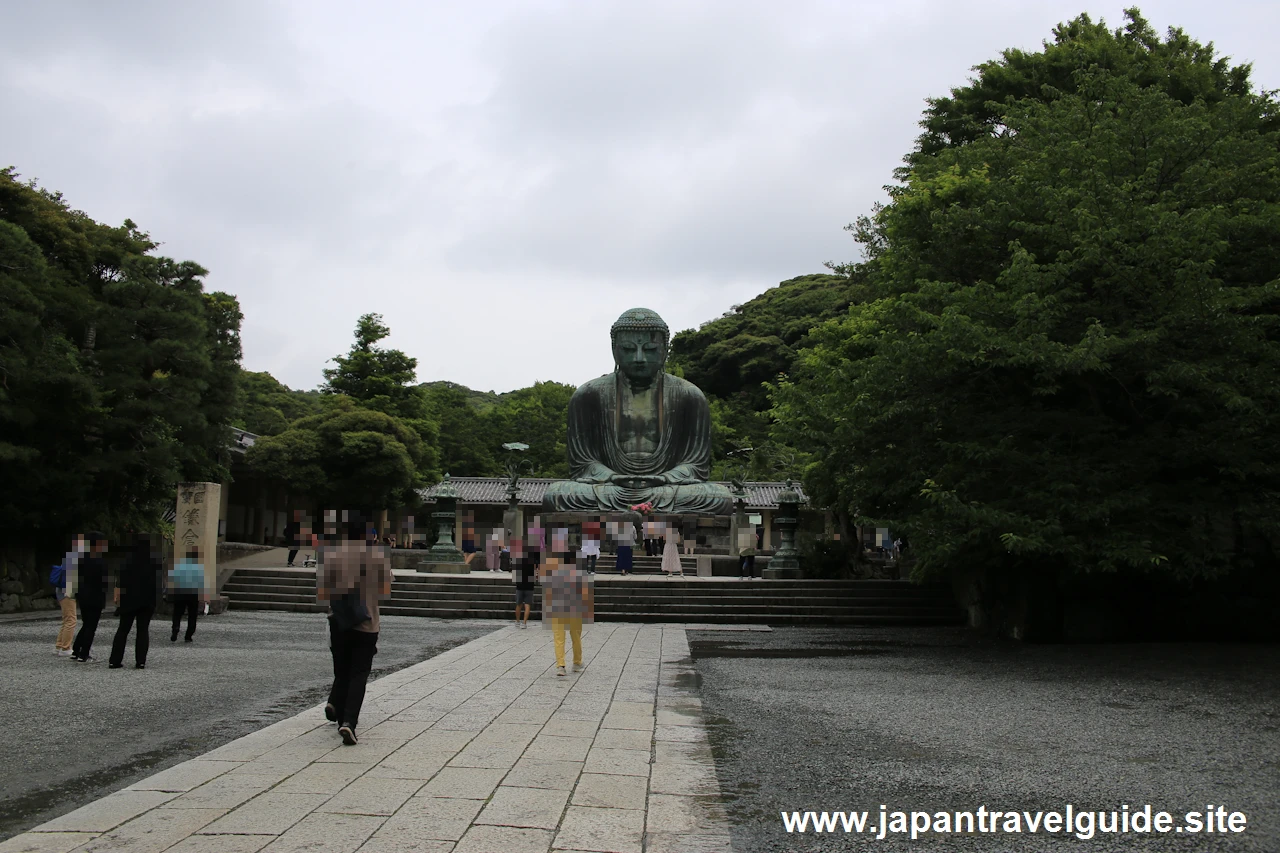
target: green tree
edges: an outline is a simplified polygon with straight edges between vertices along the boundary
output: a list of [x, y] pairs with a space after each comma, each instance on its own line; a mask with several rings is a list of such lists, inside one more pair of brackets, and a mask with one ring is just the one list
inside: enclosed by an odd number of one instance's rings
[[129, 220], [119, 227], [105, 226], [70, 208], [60, 195], [20, 181], [12, 169], [0, 170], [0, 298], [5, 308], [0, 327], [0, 367], [6, 372], [0, 403], [0, 446], [5, 468], [0, 477], [1, 526], [14, 543], [59, 540], [71, 529], [91, 524], [112, 529], [152, 529], [173, 499], [173, 484], [180, 480], [224, 479], [227, 473], [227, 426], [234, 415], [234, 376], [238, 367], [240, 310], [233, 296], [203, 292], [201, 266], [153, 255], [156, 244]]
[[[862, 297], [859, 280], [848, 275], [814, 274], [789, 279], [693, 330], [681, 331], [673, 337], [670, 358], [671, 369], [698, 386], [711, 402], [713, 429], [713, 478], [723, 480], [742, 474], [750, 479], [774, 479], [786, 467], [778, 461], [793, 454], [770, 440], [771, 405], [765, 385], [792, 371], [798, 354], [809, 344], [810, 329], [826, 320], [843, 315], [852, 303]], [[743, 458], [728, 455], [742, 448], [754, 449]]]
[[391, 335], [380, 314], [362, 314], [357, 323], [354, 343], [347, 355], [334, 357], [336, 367], [323, 370], [326, 382], [322, 389], [325, 393], [346, 395], [359, 402], [362, 406], [406, 419], [419, 419], [425, 416], [425, 402], [421, 391], [413, 385], [418, 361], [399, 350], [381, 348], [375, 344]]
[[300, 418], [321, 412], [323, 408], [320, 396], [314, 392], [294, 391], [276, 380], [269, 372], [240, 371], [237, 377], [237, 406], [238, 418], [236, 425], [258, 435], [275, 435], [284, 431], [290, 423]]
[[327, 381], [321, 389], [327, 395], [344, 395], [354, 400], [362, 407], [382, 412], [402, 420], [417, 432], [422, 441], [420, 463], [423, 475], [434, 475], [439, 464], [440, 429], [438, 420], [433, 419], [423, 390], [413, 384], [418, 361], [399, 350], [385, 349], [376, 345], [391, 334], [380, 314], [362, 314], [357, 323], [353, 346], [347, 355], [333, 358], [337, 367], [323, 370]]
[[487, 437], [498, 445], [492, 452], [496, 455], [501, 444], [506, 441], [519, 441], [529, 444], [530, 448], [523, 456], [529, 464], [528, 475], [536, 477], [569, 477], [567, 453], [567, 419], [568, 401], [576, 389], [571, 385], [547, 381], [501, 395], [498, 404], [483, 417], [488, 421]]
[[1041, 56], [1012, 53], [979, 68], [979, 79], [929, 107], [924, 134], [888, 204], [854, 227], [868, 257], [856, 270], [877, 297], [816, 330], [797, 377], [775, 389], [778, 437], [814, 451], [804, 481], [811, 496], [907, 534], [921, 575], [973, 565], [1059, 578], [1078, 572], [1159, 569], [1185, 578], [1217, 575], [1265, 553], [1244, 543], [1280, 541], [1280, 442], [1275, 420], [1280, 398], [1280, 142], [1275, 99], [1251, 91], [1247, 66], [1232, 67], [1175, 29], [1162, 42], [1134, 11], [1126, 28], [1112, 33], [1083, 17], [1059, 28]]
[[[299, 419], [278, 435], [261, 438], [246, 454], [246, 464], [261, 476], [283, 482], [296, 493], [305, 493], [327, 508], [363, 509], [373, 511], [417, 504], [413, 488], [422, 484], [424, 445], [417, 431], [400, 418], [361, 407], [348, 397], [339, 397], [328, 411]], [[434, 479], [435, 472], [427, 470], [427, 479]]]
[[439, 466], [441, 470], [455, 476], [497, 476], [501, 471], [495, 455], [503, 441], [509, 440], [494, 433], [486, 412], [478, 411], [474, 392], [463, 386], [446, 382], [438, 382], [422, 387], [429, 419], [438, 427]]

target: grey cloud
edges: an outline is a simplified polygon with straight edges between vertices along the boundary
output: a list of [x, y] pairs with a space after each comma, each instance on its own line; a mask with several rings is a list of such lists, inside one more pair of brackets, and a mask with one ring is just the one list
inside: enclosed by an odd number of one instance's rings
[[[325, 360], [348, 348], [357, 315], [380, 310], [393, 328], [392, 343], [421, 358], [421, 379], [443, 378], [502, 391], [540, 379], [583, 380], [608, 369], [607, 337], [591, 338], [627, 306], [647, 303], [678, 329], [693, 326], [791, 276], [857, 256], [843, 225], [870, 209], [915, 136], [924, 99], [965, 83], [970, 67], [1013, 45], [1034, 50], [1054, 25], [1081, 12], [1080, 0], [945, 2], [639, 2], [435, 4], [314, 0], [222, 0], [200, 3], [63, 1], [6, 7], [6, 51], [0, 55], [0, 150], [6, 160], [101, 221], [136, 220], [172, 255], [210, 267], [209, 287], [235, 292], [245, 309], [245, 365], [302, 388], [316, 385]], [[1149, 2], [1143, 11], [1160, 29], [1173, 22], [1241, 60], [1255, 60], [1258, 84], [1276, 86], [1280, 71], [1269, 36], [1280, 24], [1276, 3]], [[1090, 13], [1118, 25], [1122, 6], [1089, 3]], [[518, 360], [500, 341], [536, 341]]]

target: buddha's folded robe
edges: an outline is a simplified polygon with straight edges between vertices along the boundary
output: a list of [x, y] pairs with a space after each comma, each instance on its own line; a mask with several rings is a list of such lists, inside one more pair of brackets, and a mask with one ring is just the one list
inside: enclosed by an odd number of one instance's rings
[[583, 384], [572, 397], [568, 409], [568, 454], [572, 480], [552, 484], [544, 496], [544, 507], [557, 511], [624, 511], [633, 505], [649, 501], [657, 512], [726, 514], [732, 511], [732, 496], [723, 486], [706, 482], [710, 466], [710, 411], [705, 397], [695, 385], [673, 375], [659, 374], [658, 385], [655, 448], [650, 452], [628, 452], [619, 444], [620, 402], [626, 396], [621, 384], [624, 380], [615, 372]]

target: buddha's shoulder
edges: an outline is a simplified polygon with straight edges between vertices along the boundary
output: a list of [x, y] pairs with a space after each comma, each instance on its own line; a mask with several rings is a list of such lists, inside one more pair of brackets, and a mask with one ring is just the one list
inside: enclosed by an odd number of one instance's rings
[[601, 395], [614, 389], [614, 374], [609, 373], [581, 384], [572, 395], [571, 402], [580, 402], [599, 399]]
[[[612, 395], [616, 389], [616, 379], [615, 374], [611, 372], [582, 384], [575, 390], [573, 397], [578, 399], [591, 398], [597, 398], [605, 394]], [[669, 392], [673, 392], [677, 395], [701, 399], [705, 399], [703, 392], [691, 382], [673, 374], [666, 374], [663, 380]]]
[[664, 379], [668, 388], [673, 390], [680, 394], [701, 399], [705, 399], [703, 392], [696, 385], [689, 381], [673, 374], [667, 374]]

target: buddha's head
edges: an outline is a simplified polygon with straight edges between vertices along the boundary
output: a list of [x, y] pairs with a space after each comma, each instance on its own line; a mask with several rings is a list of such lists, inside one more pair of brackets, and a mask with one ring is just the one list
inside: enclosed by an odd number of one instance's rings
[[612, 345], [615, 364], [634, 386], [647, 387], [662, 370], [667, 353], [669, 338], [669, 329], [660, 316], [652, 310], [641, 308], [633, 308], [623, 313], [611, 328]]

